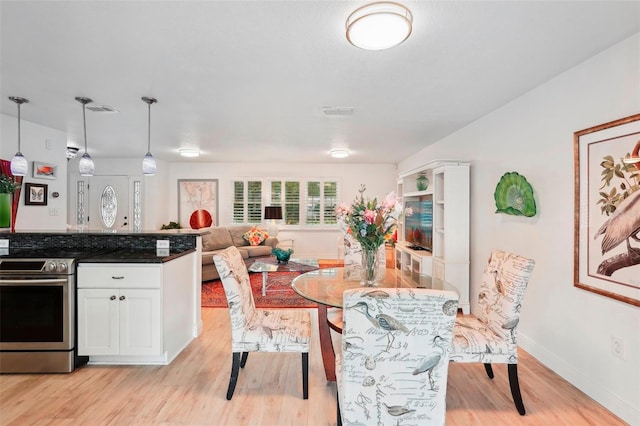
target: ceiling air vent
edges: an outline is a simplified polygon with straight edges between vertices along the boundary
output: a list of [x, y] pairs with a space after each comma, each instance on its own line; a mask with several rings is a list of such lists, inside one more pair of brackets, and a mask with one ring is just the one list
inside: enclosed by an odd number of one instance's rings
[[85, 107], [93, 112], [108, 113], [118, 113], [119, 111], [110, 106], [106, 105], [89, 105]]
[[355, 108], [353, 107], [333, 107], [326, 106], [322, 107], [322, 109], [323, 113], [327, 116], [348, 116], [353, 115]]

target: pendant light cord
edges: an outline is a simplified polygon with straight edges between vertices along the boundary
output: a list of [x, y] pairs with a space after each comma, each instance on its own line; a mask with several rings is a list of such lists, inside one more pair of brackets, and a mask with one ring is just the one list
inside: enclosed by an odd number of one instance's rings
[[151, 107], [151, 103], [148, 103], [148, 153], [150, 153], [150, 129], [151, 111], [150, 113]]
[[88, 153], [87, 149], [87, 145], [86, 126], [86, 122], [85, 109], [86, 105], [87, 104], [83, 103], [83, 119], [84, 135], [85, 149], [85, 153]]
[[21, 120], [21, 103], [18, 103], [18, 152], [21, 152], [21, 128], [20, 124]]

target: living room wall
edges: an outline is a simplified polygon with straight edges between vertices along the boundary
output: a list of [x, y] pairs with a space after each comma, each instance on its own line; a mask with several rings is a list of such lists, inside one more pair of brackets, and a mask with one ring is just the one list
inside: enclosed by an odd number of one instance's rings
[[[573, 287], [574, 174], [573, 132], [635, 114], [640, 113], [640, 33], [590, 59], [400, 163], [399, 171], [408, 170], [433, 159], [454, 158], [471, 161], [471, 295], [477, 294], [483, 269], [491, 249], [502, 249], [533, 258], [536, 264], [522, 308], [519, 342], [523, 348], [563, 377], [630, 424], [640, 424], [640, 308]], [[531, 218], [496, 214], [493, 193], [502, 173], [516, 171], [525, 176], [533, 187], [539, 214]], [[625, 360], [612, 356], [612, 335], [624, 338]], [[528, 398], [546, 398], [553, 404], [550, 395], [529, 395], [526, 382], [521, 380], [525, 404]], [[476, 310], [477, 298], [472, 297], [472, 311]]]
[[[238, 178], [256, 177], [261, 178], [337, 178], [340, 183], [341, 201], [351, 202], [358, 193], [361, 184], [365, 184], [367, 189], [365, 195], [383, 197], [389, 192], [396, 190], [397, 170], [395, 164], [346, 164], [339, 160], [332, 163], [303, 163], [299, 164], [285, 163], [207, 163], [189, 162], [171, 163], [169, 177], [170, 209], [165, 209], [168, 221], [177, 219], [177, 179], [219, 179], [219, 225], [228, 226], [231, 222], [231, 180]], [[278, 235], [279, 240], [294, 239], [295, 257], [323, 258], [336, 258], [338, 249], [337, 245], [338, 237], [341, 233], [337, 227], [331, 231], [325, 228], [321, 230], [303, 229], [289, 230], [285, 227]]]
[[[66, 133], [36, 124], [24, 119], [26, 114], [23, 108], [23, 115], [21, 119], [21, 151], [29, 163], [28, 175], [23, 178], [23, 188], [21, 192], [16, 223], [16, 230], [62, 230], [66, 229], [67, 209], [67, 184]], [[0, 114], [0, 158], [10, 161], [18, 149], [17, 136], [18, 123], [16, 117]], [[47, 206], [24, 205], [24, 183], [34, 183], [47, 185], [48, 194]], [[52, 164], [57, 167], [55, 180], [37, 178], [33, 178], [33, 160]], [[53, 197], [53, 192], [58, 192], [59, 197]]]

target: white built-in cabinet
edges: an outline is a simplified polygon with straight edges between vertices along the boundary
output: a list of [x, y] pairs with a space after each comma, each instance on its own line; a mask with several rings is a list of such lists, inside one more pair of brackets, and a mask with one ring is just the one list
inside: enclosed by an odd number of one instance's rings
[[[397, 186], [398, 197], [404, 203], [431, 194], [433, 202], [433, 219], [432, 252], [417, 251], [409, 248], [405, 238], [405, 217], [401, 217], [398, 224], [398, 243], [396, 247], [396, 268], [416, 274], [427, 274], [445, 280], [456, 287], [460, 295], [459, 305], [465, 315], [470, 312], [469, 293], [469, 280], [470, 262], [469, 258], [470, 232], [470, 164], [465, 162], [445, 160], [434, 161], [400, 175]], [[430, 182], [426, 190], [418, 191], [416, 183], [419, 174], [424, 174]]]
[[78, 268], [78, 355], [90, 357], [89, 364], [168, 364], [181, 352], [194, 337], [193, 308], [193, 253], [162, 263], [79, 263]]

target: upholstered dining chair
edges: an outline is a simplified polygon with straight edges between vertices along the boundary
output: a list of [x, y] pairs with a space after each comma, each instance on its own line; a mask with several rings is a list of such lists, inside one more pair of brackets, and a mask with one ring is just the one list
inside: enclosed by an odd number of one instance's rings
[[233, 395], [238, 378], [240, 368], [245, 366], [249, 352], [299, 352], [302, 356], [302, 376], [303, 398], [308, 400], [308, 357], [311, 328], [310, 312], [300, 309], [278, 309], [274, 310], [256, 309], [247, 269], [236, 246], [232, 246], [213, 256], [214, 262], [221, 278], [228, 304], [231, 321], [232, 365], [229, 384], [226, 397], [229, 401]]
[[439, 425], [445, 424], [447, 377], [453, 326], [458, 305], [458, 294], [454, 292], [411, 288], [381, 289], [363, 287], [345, 291], [343, 295], [343, 321], [341, 343], [336, 342], [336, 366], [336, 375], [338, 391], [338, 424], [401, 424], [404, 420], [410, 424]]
[[487, 374], [491, 380], [494, 376], [491, 363], [506, 363], [511, 391], [515, 406], [521, 415], [526, 414], [520, 390], [517, 369], [518, 358], [517, 347], [517, 332], [523, 299], [529, 279], [535, 264], [533, 260], [503, 251], [495, 250], [491, 254], [482, 278], [478, 299], [478, 311], [476, 316], [458, 317], [455, 324], [453, 342], [450, 355], [451, 361], [469, 363], [483, 363]]

